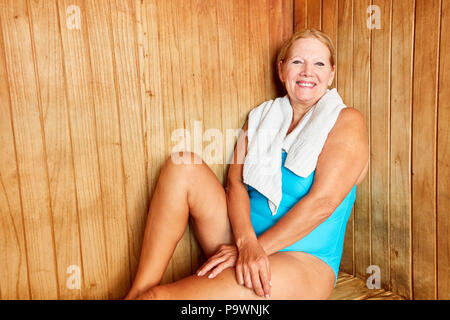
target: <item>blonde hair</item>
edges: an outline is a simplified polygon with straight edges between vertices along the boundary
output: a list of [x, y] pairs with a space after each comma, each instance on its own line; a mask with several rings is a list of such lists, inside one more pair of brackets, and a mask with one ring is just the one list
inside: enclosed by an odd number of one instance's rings
[[335, 66], [336, 60], [336, 51], [333, 43], [330, 37], [326, 34], [319, 30], [315, 29], [302, 29], [294, 33], [282, 46], [279, 51], [277, 58], [277, 66], [285, 59], [288, 52], [290, 48], [295, 41], [299, 39], [306, 38], [315, 38], [322, 42], [322, 43], [326, 45], [329, 50], [330, 54], [330, 63], [332, 67]]

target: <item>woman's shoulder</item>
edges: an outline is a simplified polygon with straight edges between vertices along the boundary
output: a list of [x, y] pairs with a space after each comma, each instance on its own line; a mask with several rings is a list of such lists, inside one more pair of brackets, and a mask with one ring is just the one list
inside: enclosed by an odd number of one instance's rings
[[365, 120], [364, 116], [358, 109], [351, 107], [344, 107], [340, 112], [335, 124], [339, 124], [341, 126], [346, 126], [344, 127], [350, 126], [354, 128], [357, 127], [364, 127], [365, 129]]
[[341, 110], [335, 123], [333, 127], [328, 136], [327, 140], [332, 137], [336, 138], [341, 141], [344, 139], [350, 144], [352, 144], [352, 140], [356, 145], [367, 140], [367, 129], [364, 116], [360, 111], [354, 108], [350, 107], [346, 107]]

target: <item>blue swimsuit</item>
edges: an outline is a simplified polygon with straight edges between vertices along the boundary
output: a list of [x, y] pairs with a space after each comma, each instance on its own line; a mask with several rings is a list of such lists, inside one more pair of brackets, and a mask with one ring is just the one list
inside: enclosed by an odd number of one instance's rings
[[[352, 209], [355, 199], [356, 184], [329, 218], [322, 223], [306, 236], [295, 243], [279, 251], [301, 251], [314, 255], [329, 265], [333, 270], [335, 274], [335, 284], [336, 284], [339, 267], [342, 254], [346, 225]], [[283, 149], [282, 156], [282, 199], [276, 214], [272, 216], [266, 197], [264, 196], [251, 186], [247, 186], [251, 208], [251, 221], [256, 234], [258, 236], [270, 228], [280, 219], [301, 199], [309, 192], [314, 180], [314, 170], [309, 176], [305, 178], [296, 175], [284, 166], [287, 154]]]

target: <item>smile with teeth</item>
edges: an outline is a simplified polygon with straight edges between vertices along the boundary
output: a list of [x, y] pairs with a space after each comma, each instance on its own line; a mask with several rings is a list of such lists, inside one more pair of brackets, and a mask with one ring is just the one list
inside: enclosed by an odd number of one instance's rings
[[296, 84], [301, 87], [306, 87], [311, 88], [315, 86], [316, 84], [311, 82], [297, 81]]

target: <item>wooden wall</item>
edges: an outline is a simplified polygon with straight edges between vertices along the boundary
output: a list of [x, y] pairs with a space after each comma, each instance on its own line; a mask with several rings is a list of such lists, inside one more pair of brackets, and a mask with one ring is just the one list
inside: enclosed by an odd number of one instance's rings
[[422, 299], [450, 299], [450, 284], [449, 161], [449, 151], [450, 90], [447, 84], [450, 76], [450, 30], [449, 26], [450, 0], [294, 0], [294, 21], [295, 29], [308, 27], [321, 29], [330, 34], [337, 46], [337, 88], [347, 105], [355, 107], [364, 114], [369, 131], [371, 156], [369, 175], [357, 190], [357, 200], [347, 228], [344, 253], [340, 269], [365, 279], [370, 275], [365, 273], [368, 266], [375, 265], [380, 266], [382, 287], [393, 291], [407, 298]]
[[[144, 225], [151, 196], [162, 164], [175, 146], [172, 135], [176, 128], [189, 129], [193, 146], [195, 120], [200, 126], [200, 137], [208, 129], [216, 129], [220, 132], [241, 127], [249, 109], [278, 94], [272, 67], [278, 46], [292, 33], [292, 2], [269, 0], [212, 1], [208, 0], [135, 1], [129, 0], [0, 0], [0, 222], [0, 299], [96, 299], [119, 298], [125, 295], [136, 270]], [[171, 261], [163, 280], [167, 282], [183, 277], [196, 269], [201, 261], [201, 253], [193, 235], [188, 228]], [[219, 179], [224, 180], [226, 163], [234, 144], [233, 139], [217, 162], [210, 164]], [[76, 289], [76, 268], [80, 269], [81, 289]], [[205, 148], [210, 143], [204, 138], [200, 143]]]
[[[199, 147], [198, 132], [223, 133], [201, 139], [199, 148], [208, 153], [209, 139], [224, 139], [223, 151], [208, 163], [223, 183], [234, 140], [225, 139], [226, 130], [241, 127], [249, 110], [260, 103], [281, 93], [275, 82], [273, 64], [277, 48], [296, 28], [311, 27], [322, 29], [332, 37], [337, 47], [338, 69], [335, 84], [347, 104], [360, 110], [365, 116], [370, 136], [371, 158], [369, 175], [357, 191], [356, 204], [348, 226], [341, 269], [367, 279], [366, 268], [371, 265], [380, 266], [382, 286], [408, 298], [449, 299], [450, 286], [449, 199], [449, 88], [449, 0], [172, 0], [168, 1], [146, 0], [0, 0], [0, 299], [96, 299], [119, 298], [126, 293], [137, 266], [146, 214], [161, 165], [177, 143], [171, 137], [179, 128], [194, 150]], [[189, 227], [167, 269], [163, 282], [176, 280], [196, 269], [203, 258]], [[377, 12], [366, 9], [371, 5], [379, 7], [380, 29], [367, 28], [367, 20]], [[81, 289], [76, 289], [73, 281], [80, 269]]]

